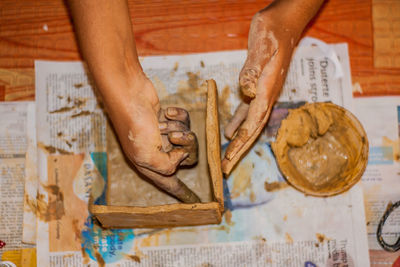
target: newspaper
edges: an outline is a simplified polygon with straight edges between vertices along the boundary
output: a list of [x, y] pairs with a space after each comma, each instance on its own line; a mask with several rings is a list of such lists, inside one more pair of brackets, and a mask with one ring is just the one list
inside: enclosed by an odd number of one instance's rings
[[[279, 172], [267, 140], [276, 127], [267, 128], [256, 144], [225, 183], [224, 194], [226, 209], [222, 224], [193, 227], [181, 227], [169, 229], [137, 229], [105, 230], [100, 228], [87, 212], [87, 202], [90, 189], [95, 192], [96, 203], [105, 204], [104, 189], [107, 182], [105, 141], [104, 136], [105, 119], [100, 108], [95, 103], [96, 98], [88, 76], [81, 62], [51, 62], [37, 61], [35, 65], [36, 72], [37, 117], [39, 150], [38, 154], [39, 196], [46, 212], [38, 217], [37, 251], [38, 255], [38, 266], [251, 266], [334, 266], [340, 264], [351, 266], [369, 266], [365, 217], [361, 187], [357, 186], [342, 195], [329, 198], [308, 197], [288, 186]], [[216, 80], [220, 93], [221, 124], [224, 124], [239, 102], [237, 79], [247, 51], [231, 51], [181, 56], [151, 57], [141, 58], [143, 69], [154, 84], [161, 99], [169, 94], [176, 93], [179, 88], [201, 84], [204, 80], [212, 78]], [[345, 44], [331, 46], [340, 63], [335, 65], [323, 50], [313, 46], [299, 47], [294, 55], [286, 83], [278, 107], [282, 109], [298, 105], [307, 101], [330, 101], [351, 109], [351, 85], [348, 52]], [[74, 105], [75, 98], [81, 99], [83, 95], [78, 95], [82, 89], [86, 90], [83, 96], [90, 105]], [[342, 75], [337, 76], [337, 68], [341, 68]], [[223, 148], [227, 147], [227, 141], [223, 139]]]
[[22, 237], [23, 233], [24, 187], [26, 162], [25, 158], [27, 150], [27, 136], [28, 132], [35, 131], [35, 124], [29, 125], [28, 118], [28, 113], [34, 109], [34, 102], [4, 102], [0, 104], [0, 194], [0, 241], [3, 245], [0, 246], [0, 260], [3, 252], [32, 247], [23, 243]]
[[[400, 146], [399, 141], [400, 109], [400, 97], [392, 96], [386, 97], [367, 97], [355, 98], [354, 102], [355, 106], [355, 113], [363, 125], [367, 133], [370, 149], [368, 166], [362, 178], [362, 184], [364, 191], [369, 249], [381, 249], [377, 241], [376, 234], [379, 221], [386, 209], [389, 202], [393, 203], [400, 200], [399, 183], [400, 174], [399, 153]], [[383, 230], [383, 238], [388, 243], [393, 245], [399, 236], [400, 222], [399, 212], [395, 212], [388, 219]]]
[[36, 244], [36, 226], [37, 194], [38, 188], [37, 165], [37, 153], [36, 130], [36, 105], [32, 104], [28, 106], [27, 113], [27, 127], [28, 129], [26, 139], [27, 145], [25, 161], [25, 191], [24, 202], [23, 225], [23, 231], [22, 242], [29, 244]]

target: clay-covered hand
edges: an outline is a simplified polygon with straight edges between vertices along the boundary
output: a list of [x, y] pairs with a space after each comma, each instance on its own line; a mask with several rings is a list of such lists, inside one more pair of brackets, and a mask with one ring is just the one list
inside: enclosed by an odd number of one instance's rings
[[[296, 7], [302, 0], [289, 1], [285, 0], [277, 0], [266, 8], [255, 14], [252, 20], [249, 32], [248, 45], [248, 55], [245, 63], [240, 73], [239, 80], [240, 87], [244, 97], [244, 101], [240, 104], [231, 120], [225, 128], [225, 136], [229, 139], [233, 139], [227, 148], [222, 164], [222, 169], [225, 174], [229, 174], [232, 169], [257, 138], [266, 124], [274, 103], [278, 97], [284, 82], [294, 48], [304, 28], [308, 21], [315, 13], [318, 9], [319, 5], [312, 8], [303, 10]], [[308, 3], [315, 2], [323, 2], [320, 0], [312, 0]], [[289, 13], [293, 13], [291, 17]]]
[[[189, 121], [189, 115], [185, 110], [176, 108], [169, 108], [164, 111], [160, 108], [160, 104], [153, 84], [146, 78], [142, 79], [138, 79], [131, 94], [131, 98], [121, 101], [124, 103], [118, 103], [120, 108], [120, 112], [117, 116], [114, 111], [111, 116], [113, 123], [124, 151], [127, 156], [139, 171], [149, 178], [153, 183], [182, 201], [192, 203], [200, 201], [198, 197], [189, 189], [174, 175], [179, 165], [183, 165], [194, 164], [197, 160], [197, 140], [195, 134], [190, 131]], [[166, 118], [162, 121], [158, 120], [162, 117]]]
[[163, 146], [163, 151], [168, 152], [177, 148], [183, 148], [189, 155], [179, 164], [182, 166], [189, 166], [193, 165], [197, 163], [198, 157], [198, 142], [195, 133], [190, 130], [190, 118], [189, 114], [185, 109], [174, 107], [169, 107], [165, 110], [161, 109], [160, 111], [159, 118], [159, 128], [162, 136]]
[[110, 117], [124, 151], [126, 155], [139, 171], [149, 178], [156, 185], [184, 202], [199, 202], [198, 197], [190, 190], [173, 174], [179, 165], [193, 162], [193, 143], [191, 142], [192, 134], [185, 131], [185, 137], [176, 137], [177, 133], [171, 133], [170, 142], [179, 146], [174, 146], [168, 151], [163, 150], [163, 143], [159, 126], [158, 117], [160, 113], [160, 104], [154, 87], [143, 72], [138, 57], [130, 17], [128, 4], [126, 0], [111, 1], [107, 0], [68, 0], [70, 7], [81, 50], [96, 84], [97, 89]]

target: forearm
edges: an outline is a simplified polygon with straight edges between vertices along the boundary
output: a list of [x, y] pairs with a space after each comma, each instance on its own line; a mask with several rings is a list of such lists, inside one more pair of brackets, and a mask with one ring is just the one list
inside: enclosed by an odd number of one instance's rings
[[324, 0], [276, 0], [263, 10], [268, 10], [270, 16], [277, 22], [279, 22], [280, 27], [285, 27], [287, 30], [301, 33], [309, 22], [315, 15], [318, 11]]
[[72, 15], [82, 54], [87, 64], [109, 112], [114, 113], [117, 106], [121, 107], [130, 99], [129, 95], [134, 94], [132, 91], [143, 81], [143, 73], [137, 55], [133, 32], [127, 4], [125, 0], [116, 0], [112, 1], [106, 0], [69, 0]]

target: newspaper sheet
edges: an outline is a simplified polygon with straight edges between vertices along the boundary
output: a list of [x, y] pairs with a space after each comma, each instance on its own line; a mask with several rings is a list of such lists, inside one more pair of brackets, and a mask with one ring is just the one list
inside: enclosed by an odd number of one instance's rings
[[32, 247], [24, 244], [22, 239], [23, 233], [24, 187], [25, 179], [27, 143], [27, 139], [28, 132], [35, 131], [34, 121], [30, 126], [28, 115], [34, 108], [34, 102], [4, 102], [0, 104], [0, 200], [0, 259], [2, 258], [2, 254], [7, 251], [17, 250]]
[[[400, 97], [391, 96], [389, 97], [367, 97], [357, 98], [354, 100], [355, 108], [355, 113], [363, 125], [367, 133], [370, 149], [368, 166], [362, 178], [362, 184], [364, 191], [369, 249], [381, 249], [377, 241], [376, 234], [378, 224], [390, 201], [393, 203], [400, 200], [399, 181], [400, 175], [399, 152], [400, 146], [399, 142], [400, 108]], [[399, 235], [400, 223], [400, 212], [393, 212], [393, 215], [388, 218], [383, 233], [383, 237], [387, 243], [392, 244], [396, 241]]]
[[[335, 65], [326, 53], [317, 47], [306, 46], [298, 48], [292, 62], [286, 84], [276, 110], [276, 120], [272, 120], [256, 144], [225, 183], [224, 195], [226, 210], [223, 221], [220, 225], [166, 229], [138, 229], [102, 230], [91, 218], [86, 209], [89, 191], [94, 189], [98, 204], [105, 204], [103, 188], [107, 182], [106, 157], [104, 139], [105, 118], [100, 109], [96, 104], [90, 81], [81, 63], [51, 62], [36, 61], [36, 85], [39, 155], [38, 160], [40, 184], [38, 201], [43, 201], [43, 214], [38, 216], [38, 232], [37, 236], [38, 266], [132, 266], [338, 266], [368, 266], [369, 262], [362, 191], [358, 185], [343, 195], [330, 198], [307, 197], [287, 185], [277, 167], [268, 142], [276, 130], [276, 126], [289, 107], [295, 107], [307, 101], [331, 101], [351, 109], [351, 83], [347, 45], [330, 45], [340, 63]], [[239, 102], [237, 81], [239, 72], [246, 56], [246, 50], [180, 56], [150, 57], [141, 58], [143, 69], [154, 84], [161, 99], [167, 95], [175, 93], [182, 87], [199, 86], [204, 80], [212, 78], [216, 80], [220, 93], [221, 124], [225, 123]], [[223, 139], [223, 148], [227, 147], [227, 141]], [[342, 74], [337, 76], [338, 67]]]
[[37, 194], [38, 188], [37, 165], [37, 160], [36, 123], [36, 105], [28, 105], [27, 116], [27, 125], [28, 129], [27, 134], [27, 146], [25, 168], [25, 190], [24, 203], [23, 226], [23, 231], [22, 242], [29, 244], [36, 244], [36, 226]]

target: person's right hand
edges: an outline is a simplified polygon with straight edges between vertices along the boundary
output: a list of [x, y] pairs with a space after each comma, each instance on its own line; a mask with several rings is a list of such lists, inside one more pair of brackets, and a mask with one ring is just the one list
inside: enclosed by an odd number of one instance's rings
[[190, 122], [189, 115], [184, 109], [176, 108], [169, 108], [162, 110], [153, 84], [143, 75], [140, 79], [136, 79], [133, 87], [127, 90], [128, 97], [122, 97], [109, 105], [111, 119], [115, 128], [125, 154], [137, 169], [154, 183], [161, 188], [184, 202], [199, 202], [198, 197], [189, 189], [174, 175], [179, 165], [192, 165], [197, 162], [197, 140], [195, 134], [190, 131]]
[[[173, 174], [180, 164], [187, 164], [194, 160], [193, 155], [196, 141], [192, 133], [185, 128], [175, 129], [168, 128], [168, 133], [163, 132], [171, 138], [162, 138], [159, 126], [160, 105], [155, 89], [143, 72], [138, 57], [130, 17], [128, 4], [126, 0], [111, 1], [107, 0], [68, 0], [78, 38], [82, 54], [87, 62], [90, 71], [116, 131], [125, 154], [140, 172], [161, 188], [177, 198], [185, 202], [199, 202], [198, 197], [191, 191]], [[179, 121], [183, 115], [179, 110], [177, 115], [168, 115], [167, 109], [167, 121]], [[174, 145], [164, 144], [171, 149], [166, 151], [163, 147], [163, 139]], [[182, 137], [176, 134], [182, 132]]]

